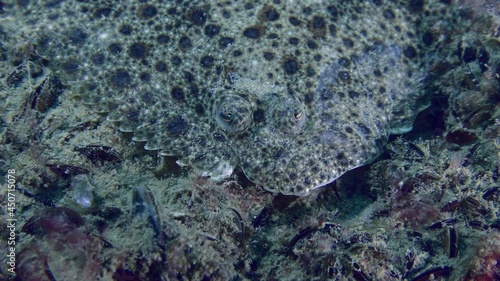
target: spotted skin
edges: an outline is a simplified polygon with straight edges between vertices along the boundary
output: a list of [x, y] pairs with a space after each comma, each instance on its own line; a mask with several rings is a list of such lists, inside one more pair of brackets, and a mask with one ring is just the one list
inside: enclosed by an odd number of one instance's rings
[[347, 171], [370, 162], [382, 152], [389, 134], [409, 131], [416, 114], [427, 106], [426, 94], [422, 87], [428, 65], [426, 53], [431, 46], [422, 44], [423, 20], [442, 19], [454, 13], [435, 12], [451, 10], [443, 1], [348, 1], [282, 1], [165, 1], [115, 1], [111, 4], [104, 1], [33, 1], [28, 8], [16, 3], [9, 10], [13, 18], [21, 18], [23, 29], [37, 46], [37, 53], [50, 61], [49, 68], [83, 97], [83, 101], [93, 110], [104, 113], [120, 130], [133, 133], [135, 142], [143, 142], [146, 150], [158, 150], [164, 155], [174, 155], [200, 173], [218, 178], [227, 176], [238, 165], [250, 180], [270, 191], [296, 195], [306, 195], [311, 191], [335, 180]]

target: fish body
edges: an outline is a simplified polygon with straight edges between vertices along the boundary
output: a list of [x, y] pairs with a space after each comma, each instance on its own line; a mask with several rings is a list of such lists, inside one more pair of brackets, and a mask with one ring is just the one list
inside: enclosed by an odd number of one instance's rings
[[250, 180], [270, 191], [302, 196], [335, 180], [347, 171], [370, 162], [382, 152], [389, 134], [409, 131], [417, 114], [429, 104], [426, 93], [422, 87], [428, 63], [426, 48], [422, 42], [423, 20], [447, 4], [421, 1], [340, 1], [283, 1], [164, 1], [160, 3], [144, 1], [115, 1], [113, 5], [98, 1], [40, 1], [10, 9], [14, 17], [22, 18], [24, 30], [32, 38], [38, 54], [50, 61], [48, 68], [95, 110], [102, 113], [122, 131], [134, 133], [133, 141], [144, 142], [145, 150], [159, 150], [163, 155], [174, 155], [201, 174], [218, 179], [229, 176], [237, 165]]

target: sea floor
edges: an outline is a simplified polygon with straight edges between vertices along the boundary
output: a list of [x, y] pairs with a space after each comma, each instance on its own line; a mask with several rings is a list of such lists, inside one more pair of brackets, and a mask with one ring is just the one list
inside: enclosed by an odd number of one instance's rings
[[[375, 161], [347, 172], [335, 181], [304, 196], [296, 196], [270, 192], [248, 179], [238, 166], [228, 178], [215, 180], [196, 172], [177, 157], [160, 155], [157, 150], [144, 150], [144, 143], [133, 141], [133, 133], [118, 129], [97, 106], [88, 103], [71, 83], [74, 65], [48, 63], [58, 58], [37, 54], [27, 7], [47, 7], [35, 1], [0, 1], [0, 171], [2, 178], [0, 220], [0, 280], [112, 280], [116, 281], [155, 280], [500, 280], [500, 110], [500, 23], [497, 2], [482, 5], [477, 1], [449, 1], [449, 9], [460, 10], [459, 27], [468, 26], [457, 32], [437, 21], [432, 27], [433, 36], [442, 44], [438, 51], [448, 55], [436, 60], [429, 71], [435, 75], [427, 90], [432, 93], [431, 105], [417, 116], [412, 131], [399, 135], [391, 135], [385, 149]], [[68, 77], [56, 77], [56, 68], [64, 68]], [[69, 1], [46, 1], [56, 5], [67, 5]], [[89, 1], [88, 6], [97, 5], [98, 1]], [[161, 5], [165, 1], [149, 1]], [[108, 10], [99, 10], [104, 16]]]

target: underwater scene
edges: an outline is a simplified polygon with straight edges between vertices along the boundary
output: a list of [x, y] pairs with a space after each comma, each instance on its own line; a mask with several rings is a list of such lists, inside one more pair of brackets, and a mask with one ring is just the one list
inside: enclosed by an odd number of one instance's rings
[[500, 2], [493, 0], [212, 0], [0, 0], [0, 237], [0, 280], [13, 281], [199, 281], [402, 280], [500, 280]]

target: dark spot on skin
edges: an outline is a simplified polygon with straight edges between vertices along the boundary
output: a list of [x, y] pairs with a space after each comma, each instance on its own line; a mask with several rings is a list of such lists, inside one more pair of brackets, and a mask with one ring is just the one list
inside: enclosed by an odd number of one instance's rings
[[191, 84], [189, 88], [190, 88], [190, 94], [193, 95], [198, 95], [199, 93], [199, 89], [197, 85], [195, 84]]
[[274, 54], [270, 52], [264, 52], [263, 57], [268, 61], [269, 61], [273, 60], [274, 56]]
[[289, 23], [293, 25], [294, 26], [298, 26], [300, 25], [300, 21], [295, 17], [290, 17], [289, 19]]
[[131, 84], [131, 77], [129, 73], [126, 70], [122, 69], [118, 69], [112, 74], [111, 79], [111, 85], [116, 88], [124, 88]]
[[79, 45], [83, 44], [86, 41], [87, 35], [84, 31], [78, 28], [71, 30], [68, 37], [69, 41], [70, 44], [75, 45]]
[[230, 37], [221, 37], [218, 42], [220, 47], [223, 48], [225, 48], [229, 46], [229, 45], [234, 43], [234, 39]]
[[229, 11], [225, 10], [223, 10], [222, 13], [222, 17], [226, 19], [229, 19], [231, 17], [231, 13]]
[[289, 176], [290, 180], [292, 180], [292, 181], [297, 179], [297, 174], [295, 173], [290, 173]]
[[132, 28], [130, 25], [126, 24], [125, 24], [120, 27], [119, 32], [124, 35], [129, 35], [131, 34], [133, 29]]
[[312, 28], [317, 29], [321, 29], [325, 27], [325, 22], [323, 18], [319, 16], [314, 16], [312, 22]]
[[332, 19], [335, 21], [337, 19], [338, 15], [338, 9], [334, 6], [327, 6], [327, 11]]
[[179, 46], [182, 51], [186, 50], [192, 46], [190, 38], [186, 36], [182, 36], [179, 40]]
[[354, 46], [354, 42], [350, 39], [348, 38], [344, 38], [343, 41], [344, 46], [348, 48], [352, 48]]
[[311, 40], [309, 40], [308, 42], [307, 40], [307, 45], [309, 49], [313, 49], [311, 50], [317, 49], [317, 45], [315, 41]]
[[345, 129], [346, 133], [351, 134], [353, 133], [353, 129], [350, 127], [345, 127]]
[[98, 18], [107, 17], [111, 14], [112, 10], [111, 8], [102, 8], [95, 10], [94, 14], [93, 14], [95, 18]]
[[299, 43], [299, 39], [295, 37], [291, 37], [293, 38], [289, 38], [289, 40], [288, 40], [290, 44], [295, 45], [297, 45]]
[[243, 54], [241, 50], [236, 50], [233, 52], [233, 56], [236, 57], [238, 57], [242, 55]]
[[142, 93], [140, 96], [141, 100], [145, 103], [149, 105], [150, 105], [154, 104], [155, 100], [154, 95], [150, 92], [149, 91]]
[[306, 95], [305, 93], [304, 100], [305, 104], [310, 104], [313, 100], [313, 95], [311, 93], [307, 93]]
[[371, 131], [368, 127], [363, 124], [359, 124], [358, 127], [359, 129], [363, 134], [368, 136], [371, 132]]
[[199, 103], [197, 104], [196, 104], [195, 108], [195, 112], [199, 115], [203, 115], [205, 111], [203, 105]]
[[[220, 142], [222, 142], [226, 141], [226, 140], [223, 134], [217, 133], [216, 133], [212, 136], [214, 136], [214, 139]], [[249, 167], [247, 166], [246, 166], [247, 168]]]
[[177, 12], [175, 7], [172, 7], [168, 9], [167, 12], [168, 15], [176, 15]]
[[105, 60], [105, 58], [104, 54], [100, 53], [96, 53], [98, 54], [94, 54], [91, 59], [92, 63], [96, 65], [100, 65], [104, 64]]
[[204, 25], [207, 19], [207, 15], [206, 11], [202, 9], [196, 8], [190, 12], [190, 18], [192, 22], [196, 25], [200, 26]]
[[306, 75], [309, 77], [311, 77], [315, 75], [315, 71], [312, 67], [308, 67], [306, 71]]
[[309, 23], [309, 28], [311, 32], [312, 32], [314, 37], [322, 37], [325, 35], [326, 29], [326, 24], [324, 18], [320, 16], [314, 16], [312, 20]]
[[285, 60], [283, 62], [283, 68], [287, 74], [295, 74], [299, 69], [299, 65], [295, 58], [289, 57], [290, 58], [285, 58]]
[[260, 122], [264, 121], [265, 119], [265, 115], [264, 110], [260, 109], [258, 109], [254, 111], [253, 116], [253, 121], [257, 123]]
[[157, 15], [158, 11], [156, 7], [152, 5], [146, 5], [142, 7], [141, 7], [139, 11], [140, 17], [142, 17], [144, 19], [150, 19]]
[[275, 21], [279, 19], [280, 15], [278, 11], [275, 7], [266, 5], [261, 11], [258, 16], [259, 20], [264, 21]]
[[182, 61], [182, 59], [178, 56], [173, 56], [171, 59], [172, 64], [175, 66], [177, 66], [181, 65]]
[[425, 3], [425, 1], [423, 0], [410, 0], [409, 3], [409, 7], [410, 11], [415, 12], [421, 12], [423, 10]]
[[422, 41], [426, 46], [430, 46], [433, 42], [433, 34], [430, 32], [428, 31], [424, 33], [422, 37]]
[[140, 59], [144, 58], [146, 56], [147, 48], [145, 44], [141, 42], [138, 42], [134, 43], [129, 47], [128, 52], [129, 56], [133, 58]]
[[167, 35], [162, 34], [157, 37], [157, 43], [159, 44], [163, 44], [161, 45], [167, 44], [170, 40], [169, 36]]
[[[45, 2], [44, 5], [46, 8], [54, 8], [59, 6], [65, 0], [53, 0], [49, 1], [43, 1]], [[27, 0], [22, 0], [20, 1], [15, 1], [18, 2], [30, 2]], [[26, 3], [25, 5], [24, 3], [22, 5], [24, 6], [28, 4]], [[4, 5], [3, 2], [2, 5]]]
[[186, 132], [188, 128], [188, 124], [182, 117], [178, 116], [167, 123], [165, 128], [168, 133], [173, 136], [178, 136], [183, 134], [186, 133]]
[[394, 19], [395, 17], [395, 15], [393, 11], [389, 9], [385, 9], [387, 10], [384, 10], [383, 15], [384, 18], [389, 19]]
[[359, 97], [360, 95], [358, 92], [351, 90], [347, 92], [349, 93], [348, 94], [350, 98], [355, 99]]
[[159, 72], [165, 72], [167, 69], [167, 64], [163, 62], [158, 62], [157, 64], [156, 62], [155, 69]]
[[78, 62], [70, 59], [70, 60], [63, 63], [62, 65], [62, 69], [68, 74], [72, 74], [76, 73], [79, 67], [79, 66]]
[[187, 80], [185, 81], [189, 83], [193, 82], [194, 78], [193, 74], [191, 72], [187, 72], [187, 70], [184, 74], [184, 79]]
[[279, 37], [276, 33], [272, 33], [268, 35], [267, 38], [270, 39], [277, 39]]
[[253, 9], [254, 5], [250, 2], [248, 2], [244, 4], [244, 8], [245, 10], [249, 10]]
[[118, 10], [114, 12], [113, 17], [114, 18], [118, 18], [122, 15], [123, 11], [124, 10]]
[[310, 177], [305, 177], [304, 180], [304, 184], [306, 185], [310, 185], [311, 184]]
[[333, 25], [329, 25], [329, 34], [333, 37], [335, 37], [337, 34], [337, 30], [336, 26], [332, 24]]
[[412, 59], [416, 57], [417, 56], [417, 52], [415, 48], [412, 46], [406, 46], [403, 51], [403, 53], [407, 58]]
[[325, 90], [321, 92], [320, 97], [322, 100], [326, 100], [331, 99], [333, 95], [332, 95], [331, 91], [325, 89]]
[[211, 38], [215, 36], [220, 32], [221, 28], [220, 26], [212, 24], [208, 24], [204, 29], [204, 34], [209, 37]]
[[338, 61], [339, 64], [343, 67], [348, 67], [350, 64], [350, 60], [348, 58], [342, 57], [344, 58], [340, 58]]
[[122, 44], [117, 43], [113, 43], [109, 45], [108, 49], [111, 54], [114, 55], [120, 54], [123, 50], [122, 46], [120, 45]]
[[151, 76], [150, 74], [146, 72], [142, 72], [139, 76], [139, 79], [144, 82], [149, 82], [151, 80]]
[[382, 0], [373, 0], [373, 3], [377, 6], [381, 6], [383, 4]]
[[184, 94], [183, 90], [179, 87], [174, 87], [173, 89], [172, 87], [171, 94], [172, 98], [176, 99], [174, 100], [183, 101], [184, 99]]
[[351, 77], [350, 79], [350, 74], [346, 71], [342, 71], [338, 72], [338, 77], [342, 80], [346, 82], [350, 81]]
[[248, 27], [243, 31], [243, 35], [248, 38], [253, 39], [258, 39], [263, 33], [263, 29], [257, 26], [251, 26], [253, 27]]
[[211, 56], [207, 55], [202, 57], [200, 62], [203, 67], [209, 67], [213, 66], [214, 62], [214, 58]]

